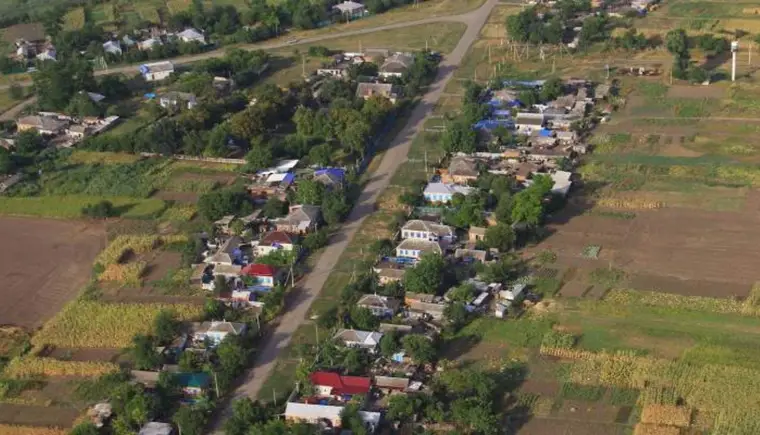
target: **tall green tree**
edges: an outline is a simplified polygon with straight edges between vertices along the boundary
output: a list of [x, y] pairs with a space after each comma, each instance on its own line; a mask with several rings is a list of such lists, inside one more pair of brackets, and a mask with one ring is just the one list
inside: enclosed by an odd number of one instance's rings
[[412, 359], [415, 363], [422, 364], [427, 364], [436, 360], [436, 349], [431, 340], [426, 336], [419, 334], [410, 334], [403, 337], [402, 341], [403, 349]]
[[403, 278], [404, 288], [409, 292], [434, 294], [439, 291], [443, 283], [443, 273], [446, 265], [444, 259], [439, 255], [432, 253], [423, 255], [419, 262], [412, 268], [407, 270]]

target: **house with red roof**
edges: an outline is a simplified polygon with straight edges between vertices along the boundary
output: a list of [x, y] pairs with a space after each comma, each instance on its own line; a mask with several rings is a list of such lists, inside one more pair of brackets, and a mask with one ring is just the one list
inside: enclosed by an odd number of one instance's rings
[[274, 286], [278, 280], [277, 270], [273, 266], [264, 264], [250, 264], [241, 269], [241, 276], [246, 276], [254, 279], [255, 283], [254, 286], [269, 287], [274, 287]]
[[262, 236], [255, 250], [256, 255], [262, 256], [270, 254], [271, 252], [279, 250], [292, 251], [296, 243], [295, 236], [282, 231], [271, 231]]
[[315, 388], [318, 396], [323, 397], [345, 398], [348, 396], [361, 395], [365, 395], [370, 391], [371, 385], [371, 379], [367, 377], [349, 376], [343, 376], [336, 373], [320, 371], [321, 372], [315, 372], [310, 375], [310, 381]]

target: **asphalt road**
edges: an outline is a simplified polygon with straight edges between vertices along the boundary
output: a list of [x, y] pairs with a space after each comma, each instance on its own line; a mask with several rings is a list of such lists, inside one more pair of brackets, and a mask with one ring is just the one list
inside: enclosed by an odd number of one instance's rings
[[[477, 38], [493, 7], [498, 4], [498, 0], [488, 0], [482, 7], [470, 13], [448, 18], [466, 23], [468, 27], [453, 51], [447, 55], [439, 67], [438, 75], [422, 99], [414, 108], [407, 123], [389, 145], [378, 169], [373, 173], [369, 182], [361, 194], [346, 223], [319, 257], [316, 265], [293, 291], [293, 295], [279, 324], [260, 349], [253, 368], [245, 374], [241, 385], [233, 394], [233, 399], [245, 397], [256, 398], [265, 382], [271, 373], [280, 354], [288, 345], [296, 329], [305, 321], [309, 308], [321, 290], [340, 257], [366, 217], [374, 212], [376, 200], [381, 192], [387, 188], [392, 177], [400, 165], [406, 160], [413, 139], [422, 129], [425, 118], [429, 115], [440, 98], [444, 88], [472, 44]], [[218, 418], [213, 433], [222, 435], [222, 422], [229, 414], [231, 409], [231, 404], [223, 413], [222, 418]], [[383, 28], [398, 28], [422, 23], [418, 21]], [[425, 22], [443, 21], [440, 19], [433, 19]], [[382, 30], [382, 28], [375, 28], [370, 31]], [[363, 31], [351, 34], [367, 33]], [[347, 36], [343, 34], [332, 37]]]

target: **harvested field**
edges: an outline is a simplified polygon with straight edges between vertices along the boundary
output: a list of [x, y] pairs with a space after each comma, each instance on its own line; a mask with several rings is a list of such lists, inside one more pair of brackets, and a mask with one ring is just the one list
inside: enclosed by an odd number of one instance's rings
[[564, 297], [582, 297], [591, 287], [591, 285], [584, 281], [576, 280], [572, 280], [563, 285], [560, 291], [560, 295]]
[[528, 379], [520, 385], [520, 391], [522, 393], [535, 394], [543, 396], [547, 396], [551, 397], [556, 395], [560, 390], [560, 384], [556, 381], [552, 381], [540, 379]]
[[54, 348], [49, 351], [39, 355], [51, 358], [60, 359], [71, 361], [93, 361], [116, 362], [123, 349], [115, 348]]
[[31, 426], [66, 427], [71, 427], [75, 420], [79, 416], [79, 411], [74, 408], [31, 406], [4, 404], [0, 404], [0, 424]]
[[0, 238], [6, 247], [0, 257], [0, 274], [3, 284], [0, 288], [0, 318], [3, 324], [10, 324], [28, 328], [36, 328], [59, 311], [67, 301], [73, 297], [86, 282], [91, 272], [93, 259], [104, 246], [105, 231], [102, 224], [51, 220], [11, 218], [0, 218]]
[[170, 270], [179, 267], [182, 255], [180, 253], [163, 251], [149, 261], [143, 275], [144, 282], [148, 284], [161, 279], [165, 277]]
[[[715, 212], [700, 210], [667, 208], [655, 211], [640, 211], [632, 220], [612, 219], [586, 215], [560, 218], [558, 223], [549, 224], [553, 234], [540, 244], [536, 249], [550, 249], [558, 254], [560, 264], [576, 266], [582, 262], [593, 268], [593, 263], [581, 255], [586, 246], [599, 244], [602, 248], [598, 262], [609, 263], [626, 271], [635, 279], [632, 287], [683, 294], [719, 297], [746, 296], [753, 283], [760, 280], [760, 275], [754, 259], [760, 254], [760, 220], [755, 214], [730, 212]], [[575, 295], [582, 292], [583, 284], [571, 282], [562, 289], [562, 295]]]

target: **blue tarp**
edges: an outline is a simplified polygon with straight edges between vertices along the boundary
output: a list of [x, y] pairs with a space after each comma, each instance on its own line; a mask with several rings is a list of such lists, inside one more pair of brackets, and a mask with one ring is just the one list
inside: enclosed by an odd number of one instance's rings
[[153, 99], [157, 96], [156, 95], [155, 93], [146, 93], [145, 95], [144, 93], [144, 98], [149, 99]]
[[539, 136], [546, 137], [550, 137], [553, 135], [553, 131], [549, 129], [542, 129], [538, 132]]
[[345, 174], [345, 170], [344, 170], [340, 168], [320, 168], [322, 169], [317, 169], [314, 174], [315, 176], [320, 175], [326, 173], [331, 174], [336, 177], [340, 180], [344, 180]]
[[501, 120], [490, 119], [488, 120], [482, 120], [473, 125], [473, 129], [484, 129], [491, 130], [496, 128], [502, 126], [509, 128], [514, 126], [514, 123], [510, 120], [503, 119]]
[[511, 117], [511, 111], [509, 110], [499, 109], [501, 110], [495, 110], [492, 112], [494, 116], [505, 117]]
[[283, 179], [282, 184], [289, 185], [295, 180], [295, 174], [291, 173], [287, 173]]
[[493, 99], [491, 100], [486, 104], [492, 107], [501, 107], [502, 103], [503, 103], [502, 100], [497, 99]]
[[508, 102], [507, 101], [507, 106], [510, 107], [522, 107], [525, 105], [519, 100], [515, 99]]

